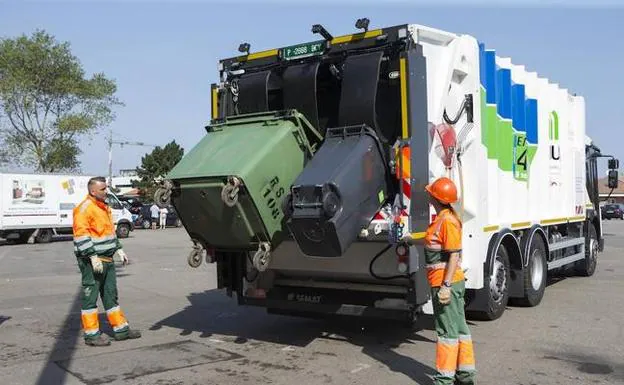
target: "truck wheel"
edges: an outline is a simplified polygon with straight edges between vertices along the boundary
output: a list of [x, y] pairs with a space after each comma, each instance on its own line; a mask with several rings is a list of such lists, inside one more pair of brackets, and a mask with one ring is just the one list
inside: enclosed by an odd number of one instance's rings
[[20, 232], [19, 235], [18, 239], [16, 241], [17, 244], [26, 244], [29, 240], [34, 231], [22, 231], [24, 232]]
[[588, 229], [587, 234], [588, 235], [585, 240], [585, 258], [575, 263], [575, 269], [578, 275], [588, 277], [593, 275], [595, 271], [597, 264], [598, 251], [599, 247], [596, 230], [593, 224], [589, 223], [587, 225]]
[[38, 234], [35, 238], [35, 243], [50, 243], [52, 240], [53, 235], [51, 230], [47, 229], [40, 229], [39, 233]]
[[128, 224], [124, 223], [117, 225], [117, 231], [116, 231], [118, 239], [119, 238], [126, 238], [128, 237], [130, 232], [130, 228]]
[[514, 303], [524, 306], [535, 307], [541, 302], [545, 291], [548, 271], [547, 267], [546, 250], [543, 240], [539, 235], [534, 234], [529, 249], [528, 255], [529, 259], [527, 268], [525, 269], [524, 280], [524, 298], [515, 299]]
[[474, 310], [469, 312], [469, 317], [473, 319], [486, 321], [495, 320], [501, 317], [505, 310], [508, 303], [509, 297], [510, 267], [509, 255], [504, 245], [501, 243], [498, 248], [492, 264], [492, 270], [489, 279], [485, 281], [489, 283], [486, 290], [481, 291], [480, 295], [486, 296], [484, 309]]

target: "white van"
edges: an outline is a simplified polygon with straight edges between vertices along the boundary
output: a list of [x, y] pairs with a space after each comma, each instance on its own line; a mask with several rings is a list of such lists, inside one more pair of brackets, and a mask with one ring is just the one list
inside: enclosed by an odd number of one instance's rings
[[[87, 182], [93, 176], [75, 175], [45, 174], [0, 173], [0, 238], [26, 244], [32, 236], [36, 243], [46, 243], [52, 240], [53, 235], [60, 234], [71, 234], [73, 218], [72, 209], [87, 196]], [[131, 214], [113, 193], [109, 191], [107, 202], [112, 210], [117, 236], [125, 239], [134, 228]]]

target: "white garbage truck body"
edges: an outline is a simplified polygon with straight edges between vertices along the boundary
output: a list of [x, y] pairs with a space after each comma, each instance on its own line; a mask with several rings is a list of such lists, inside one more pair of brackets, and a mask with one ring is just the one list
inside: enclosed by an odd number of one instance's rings
[[[546, 274], [564, 268], [573, 268], [581, 275], [592, 276], [603, 241], [598, 195], [597, 160], [604, 157], [587, 137], [584, 98], [556, 82], [557, 74], [542, 75], [502, 55], [470, 35], [458, 34], [414, 24], [408, 24], [337, 37], [325, 33], [324, 40], [233, 57], [219, 62], [220, 83], [212, 85], [212, 125], [208, 137], [233, 127], [237, 116], [293, 108], [303, 114], [325, 136], [307, 168], [318, 167], [326, 153], [322, 148], [334, 138], [332, 127], [364, 124], [375, 132], [387, 164], [388, 187], [373, 196], [379, 199], [379, 209], [358, 231], [357, 238], [339, 255], [319, 251], [315, 256], [309, 252], [312, 232], [299, 232], [290, 221], [292, 234], [255, 250], [238, 252], [213, 245], [193, 227], [198, 205], [186, 208], [184, 193], [194, 186], [190, 174], [172, 173], [173, 202], [197, 245], [192, 255], [203, 248], [208, 250], [207, 260], [218, 264], [219, 287], [237, 292], [239, 304], [262, 306], [275, 313], [343, 315], [415, 319], [415, 315], [432, 311], [422, 246], [407, 247], [397, 239], [407, 230], [420, 239], [435, 216], [423, 187], [440, 176], [450, 177], [458, 187], [459, 201], [453, 205], [463, 222], [462, 265], [466, 279], [468, 312], [489, 320], [500, 317], [509, 302], [538, 306], [546, 288]], [[336, 183], [332, 185], [345, 197], [349, 188], [359, 190], [359, 181], [353, 180], [354, 188]], [[300, 178], [284, 187], [293, 193], [307, 176]], [[345, 160], [326, 167], [355, 167]], [[350, 162], [367, 166], [367, 157]], [[292, 204], [291, 210], [298, 211], [306, 204]], [[332, 242], [327, 238], [318, 242], [319, 248]], [[188, 157], [198, 164], [194, 151]], [[345, 144], [347, 130], [338, 145]]]

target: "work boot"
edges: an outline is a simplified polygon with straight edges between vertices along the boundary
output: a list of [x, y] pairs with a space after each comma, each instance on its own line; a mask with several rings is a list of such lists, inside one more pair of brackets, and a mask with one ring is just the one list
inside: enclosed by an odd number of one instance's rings
[[115, 340], [120, 341], [128, 339], [136, 339], [141, 337], [141, 332], [138, 330], [129, 329], [128, 332], [121, 335], [115, 335]]
[[111, 343], [110, 339], [106, 336], [104, 334], [100, 334], [100, 335], [94, 338], [89, 338], [85, 339], [85, 344], [91, 346], [109, 346]]

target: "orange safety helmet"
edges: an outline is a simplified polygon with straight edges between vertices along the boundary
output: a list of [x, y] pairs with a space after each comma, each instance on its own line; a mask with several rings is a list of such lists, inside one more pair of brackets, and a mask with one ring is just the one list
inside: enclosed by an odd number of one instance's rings
[[457, 201], [457, 190], [455, 185], [453, 181], [446, 177], [441, 177], [436, 180], [432, 183], [427, 185], [425, 188], [431, 195], [439, 201], [445, 204], [449, 204], [453, 203]]

